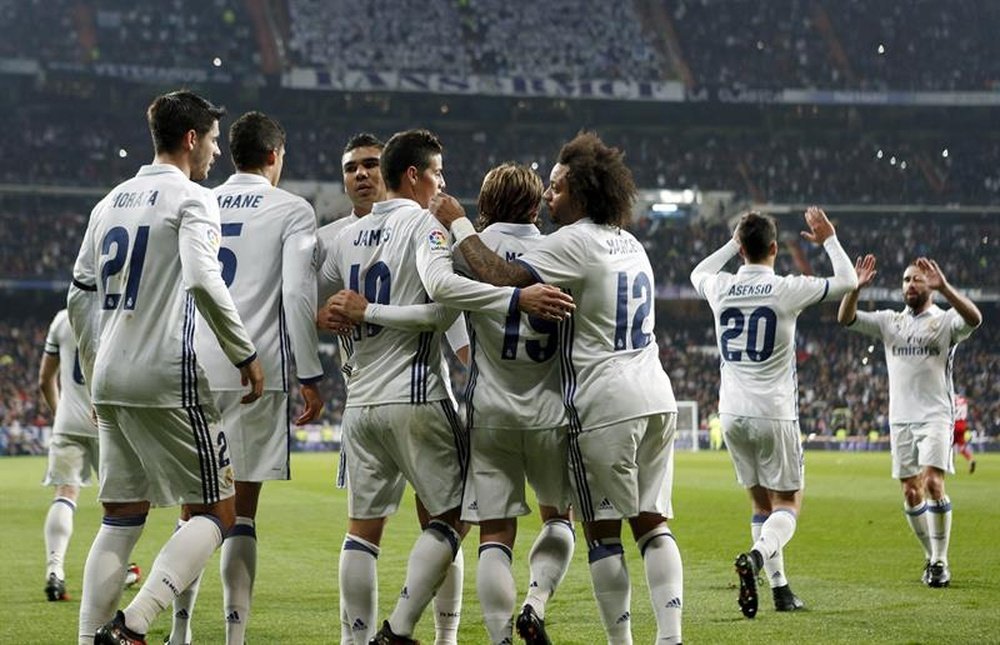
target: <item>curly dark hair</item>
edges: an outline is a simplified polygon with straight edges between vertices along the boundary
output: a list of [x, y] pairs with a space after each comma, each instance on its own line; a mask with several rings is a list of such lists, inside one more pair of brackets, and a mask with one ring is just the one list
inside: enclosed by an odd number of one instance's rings
[[482, 230], [494, 222], [533, 223], [537, 215], [543, 191], [542, 181], [534, 171], [523, 165], [507, 162], [491, 169], [484, 178], [478, 201], [478, 216], [477, 229]]
[[632, 174], [624, 162], [624, 154], [621, 150], [607, 146], [594, 132], [583, 131], [561, 148], [557, 161], [568, 168], [566, 180], [570, 197], [577, 207], [596, 223], [627, 227], [631, 219], [633, 205], [638, 194]]

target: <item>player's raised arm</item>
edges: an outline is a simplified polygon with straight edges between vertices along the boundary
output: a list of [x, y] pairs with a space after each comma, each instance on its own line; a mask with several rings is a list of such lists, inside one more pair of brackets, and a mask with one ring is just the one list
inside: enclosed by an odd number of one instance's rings
[[916, 266], [924, 273], [929, 287], [944, 296], [969, 327], [976, 328], [982, 323], [982, 315], [979, 309], [971, 300], [954, 289], [947, 280], [936, 261], [922, 256], [915, 261]]
[[229, 292], [221, 276], [217, 255], [220, 236], [220, 229], [218, 207], [214, 197], [210, 194], [203, 199], [190, 199], [182, 205], [178, 234], [178, 247], [185, 287], [194, 299], [196, 307], [211, 329], [228, 359], [240, 370], [243, 383], [251, 386], [251, 392], [244, 397], [244, 403], [258, 399], [263, 391], [263, 373], [257, 360], [255, 348], [245, 329]]
[[734, 236], [728, 240], [725, 244], [701, 261], [693, 270], [690, 277], [691, 282], [695, 289], [700, 295], [704, 296], [703, 283], [705, 279], [720, 272], [731, 259], [738, 255], [740, 247], [734, 230]]
[[855, 263], [855, 270], [857, 278], [857, 283], [855, 287], [843, 296], [838, 311], [838, 323], [842, 326], [849, 326], [855, 321], [857, 314], [857, 303], [861, 289], [871, 284], [877, 274], [876, 265], [876, 257], [872, 254], [868, 254], [863, 257], [858, 257]]
[[810, 230], [801, 232], [802, 237], [814, 243], [823, 247], [830, 259], [835, 274], [829, 279], [829, 289], [826, 297], [832, 298], [846, 294], [858, 287], [858, 277], [856, 271], [838, 239], [834, 227], [823, 210], [816, 206], [811, 206], [806, 211], [804, 217]]

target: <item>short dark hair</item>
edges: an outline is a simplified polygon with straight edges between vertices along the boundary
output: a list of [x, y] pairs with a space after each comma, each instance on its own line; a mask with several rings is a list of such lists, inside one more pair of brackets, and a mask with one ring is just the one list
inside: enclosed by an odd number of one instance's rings
[[624, 153], [617, 148], [609, 147], [593, 132], [581, 131], [576, 137], [561, 148], [557, 161], [568, 168], [566, 179], [570, 198], [574, 204], [596, 223], [615, 225], [623, 229], [630, 222], [637, 191], [631, 172], [624, 162]]
[[508, 162], [492, 168], [484, 178], [477, 204], [479, 213], [477, 225], [480, 230], [495, 222], [530, 223], [537, 212], [543, 192], [543, 184], [537, 174], [527, 166]]
[[402, 183], [402, 179], [406, 169], [412, 166], [421, 172], [430, 166], [430, 157], [436, 154], [442, 154], [443, 146], [435, 134], [425, 129], [414, 129], [394, 134], [385, 145], [380, 160], [380, 168], [382, 176], [389, 190], [398, 190]]
[[745, 258], [751, 262], [759, 262], [768, 257], [771, 244], [777, 240], [777, 226], [774, 218], [756, 211], [749, 211], [741, 216], [737, 230], [737, 236], [744, 253]]
[[270, 152], [279, 150], [285, 145], [286, 133], [282, 126], [274, 119], [259, 111], [251, 111], [240, 116], [229, 128], [229, 142], [230, 152], [234, 166], [239, 170], [259, 169], [267, 165], [267, 157]]
[[188, 90], [180, 90], [156, 97], [147, 110], [147, 119], [156, 154], [174, 152], [179, 148], [186, 133], [193, 129], [200, 138], [211, 130], [213, 123], [225, 115], [225, 107], [216, 106], [202, 97]]
[[385, 143], [373, 134], [366, 132], [361, 132], [353, 135], [347, 142], [343, 150], [343, 155], [355, 149], [363, 147], [372, 147], [381, 150], [385, 147]]

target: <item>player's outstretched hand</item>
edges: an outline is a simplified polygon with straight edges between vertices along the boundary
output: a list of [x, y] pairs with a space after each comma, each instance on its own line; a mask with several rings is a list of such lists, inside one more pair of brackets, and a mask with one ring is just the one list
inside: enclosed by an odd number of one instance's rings
[[801, 232], [802, 237], [818, 245], [822, 245], [825, 240], [835, 235], [835, 229], [823, 210], [816, 206], [811, 206], [805, 212], [805, 220], [811, 231], [805, 231]]
[[326, 307], [335, 315], [354, 323], [360, 323], [364, 321], [364, 313], [369, 303], [365, 298], [355, 291], [345, 289], [333, 295], [327, 300]]
[[304, 425], [319, 418], [320, 414], [322, 413], [324, 402], [318, 388], [318, 386], [314, 383], [300, 385], [300, 392], [305, 403], [305, 407], [301, 415], [295, 419], [295, 425]]
[[518, 305], [520, 311], [551, 321], [559, 321], [569, 316], [576, 307], [571, 296], [563, 292], [557, 287], [545, 284], [534, 284], [521, 290]]
[[934, 290], [940, 290], [947, 285], [947, 281], [942, 272], [938, 264], [933, 260], [925, 257], [921, 257], [916, 260], [915, 264], [920, 270], [924, 274], [928, 287]]
[[241, 403], [246, 404], [251, 403], [261, 397], [264, 385], [264, 377], [261, 365], [258, 358], [254, 358], [254, 360], [240, 368], [241, 382], [243, 386], [250, 386], [250, 391], [241, 398]]
[[429, 210], [443, 226], [450, 229], [451, 224], [458, 219], [465, 217], [465, 211], [457, 199], [443, 192], [439, 192], [431, 198], [429, 205]]
[[876, 265], [876, 256], [872, 254], [868, 254], [862, 257], [860, 256], [856, 259], [855, 268], [858, 278], [858, 290], [872, 283], [877, 274]]

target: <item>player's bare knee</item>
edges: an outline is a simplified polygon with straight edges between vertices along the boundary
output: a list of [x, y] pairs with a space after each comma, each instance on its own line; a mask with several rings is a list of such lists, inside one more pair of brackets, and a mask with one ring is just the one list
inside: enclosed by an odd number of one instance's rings
[[262, 483], [260, 482], [246, 482], [236, 481], [235, 486], [235, 512], [236, 516], [254, 519], [256, 515]]
[[562, 512], [556, 507], [539, 504], [539, 512], [542, 523], [554, 520], [563, 520], [572, 523], [573, 519], [573, 515], [571, 507]]
[[142, 501], [140, 502], [105, 502], [102, 504], [105, 517], [122, 517], [148, 514], [150, 506], [149, 502]]
[[350, 518], [348, 522], [348, 534], [360, 538], [377, 546], [380, 544], [385, 524], [385, 518], [367, 518], [363, 519], [355, 518]]
[[516, 537], [517, 525], [517, 520], [513, 518], [505, 519], [486, 520], [480, 522], [480, 544], [484, 544], [490, 542], [499, 542], [509, 547], [513, 547]]
[[632, 531], [633, 537], [637, 540], [651, 531], [661, 526], [667, 526], [667, 518], [661, 515], [652, 513], [641, 513], [637, 516], [629, 519], [629, 523]]
[[78, 499], [79, 490], [79, 486], [68, 484], [70, 485], [60, 485], [55, 488], [55, 497], [63, 498], [74, 502]]

